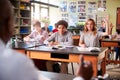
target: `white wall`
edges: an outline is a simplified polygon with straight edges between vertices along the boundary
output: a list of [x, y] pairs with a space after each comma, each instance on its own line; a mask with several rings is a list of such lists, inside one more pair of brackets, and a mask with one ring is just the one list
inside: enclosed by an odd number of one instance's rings
[[60, 8], [50, 7], [49, 12], [50, 12], [49, 16], [50, 20], [50, 25], [54, 26], [55, 23], [61, 19], [61, 17], [59, 9]]
[[[50, 7], [49, 10], [50, 14], [49, 12], [50, 24], [51, 25], [54, 27], [55, 23], [61, 19], [61, 16], [60, 11], [58, 6], [58, 8], [54, 7]], [[50, 4], [55, 4], [53, 5], [59, 6], [60, 0], [50, 0], [50, 2], [49, 0]]]

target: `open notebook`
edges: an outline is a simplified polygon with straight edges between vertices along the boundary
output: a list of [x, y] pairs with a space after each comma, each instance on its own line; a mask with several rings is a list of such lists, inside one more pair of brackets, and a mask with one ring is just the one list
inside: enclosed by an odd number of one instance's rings
[[77, 47], [78, 50], [81, 51], [86, 51], [97, 52], [101, 51], [99, 47], [89, 47], [85, 48], [81, 47]]

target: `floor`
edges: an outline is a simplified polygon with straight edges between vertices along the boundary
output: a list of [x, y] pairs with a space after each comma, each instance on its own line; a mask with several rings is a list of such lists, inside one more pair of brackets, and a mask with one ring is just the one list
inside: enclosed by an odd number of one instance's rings
[[[107, 79], [110, 80], [120, 80], [120, 64], [107, 64], [106, 67], [107, 72], [106, 70], [106, 72], [109, 76], [109, 77], [113, 79]], [[70, 62], [68, 65], [68, 72], [69, 74], [73, 74], [71, 64]], [[113, 53], [109, 55], [109, 59], [114, 60], [115, 58], [116, 53], [114, 51]], [[74, 73], [75, 73], [78, 67], [78, 64], [77, 63], [73, 63], [74, 67]]]
[[[113, 65], [115, 64], [109, 64], [106, 66], [107, 72], [108, 75], [109, 73], [109, 77], [113, 79], [108, 79], [111, 80], [120, 80], [120, 65], [119, 64]], [[68, 74], [73, 74], [71, 64], [70, 62], [68, 65]], [[74, 67], [74, 73], [75, 73], [78, 67], [78, 64], [77, 63], [73, 63]]]
[[111, 77], [115, 80], [120, 80], [120, 64], [109, 64], [108, 66], [107, 64], [106, 70], [107, 68], [107, 72], [110, 76]]

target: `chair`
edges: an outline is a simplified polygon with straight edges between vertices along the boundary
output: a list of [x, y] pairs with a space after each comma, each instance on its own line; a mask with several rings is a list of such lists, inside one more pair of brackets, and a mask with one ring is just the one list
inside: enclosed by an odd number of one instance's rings
[[79, 35], [74, 35], [72, 36], [73, 40], [73, 45], [78, 46], [79, 45], [79, 41], [80, 37]]
[[[80, 35], [73, 35], [72, 39], [73, 37], [73, 45], [78, 46], [79, 44]], [[71, 63], [72, 70], [73, 76], [74, 74], [74, 66], [72, 62]]]

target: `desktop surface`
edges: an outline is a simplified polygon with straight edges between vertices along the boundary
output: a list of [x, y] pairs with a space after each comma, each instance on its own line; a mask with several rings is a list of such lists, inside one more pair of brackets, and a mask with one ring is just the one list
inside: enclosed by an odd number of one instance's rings
[[16, 45], [13, 45], [13, 49], [23, 49], [29, 51], [37, 51], [50, 52], [56, 54], [60, 54], [58, 53], [63, 54], [72, 54], [70, 53], [74, 54], [78, 54], [89, 55], [93, 56], [91, 55], [96, 56], [100, 55], [98, 54], [100, 53], [106, 49], [105, 47], [103, 48], [104, 47], [100, 48], [102, 50], [98, 52], [94, 52], [81, 50], [78, 49], [78, 46], [68, 47], [60, 49], [53, 49], [53, 47], [47, 46], [43, 44], [44, 45], [41, 44], [36, 46], [36, 45], [33, 44], [35, 43], [28, 42], [30, 43], [26, 42], [28, 43], [24, 42], [18, 42], [16, 47]]

